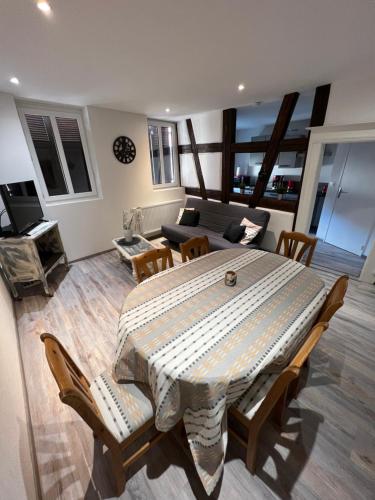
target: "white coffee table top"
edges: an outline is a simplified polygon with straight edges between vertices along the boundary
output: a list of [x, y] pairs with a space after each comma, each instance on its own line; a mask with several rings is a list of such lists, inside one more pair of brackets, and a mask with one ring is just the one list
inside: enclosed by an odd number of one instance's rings
[[123, 258], [130, 261], [136, 256], [156, 247], [150, 242], [142, 236], [138, 234], [133, 234], [133, 243], [127, 243], [123, 237], [116, 238], [112, 240], [113, 244]]

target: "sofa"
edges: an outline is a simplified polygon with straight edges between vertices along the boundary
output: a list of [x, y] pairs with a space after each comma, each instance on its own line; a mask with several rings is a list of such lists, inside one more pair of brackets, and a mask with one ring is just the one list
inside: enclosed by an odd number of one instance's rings
[[[226, 204], [195, 198], [188, 198], [186, 204], [186, 208], [194, 208], [200, 212], [199, 225], [194, 227], [175, 224], [166, 224], [161, 226], [162, 235], [171, 242], [176, 243], [181, 243], [193, 237], [207, 235], [209, 242], [211, 251], [236, 247], [243, 248], [259, 248], [267, 228], [270, 216], [269, 212], [236, 205]], [[222, 237], [223, 233], [231, 221], [239, 223], [245, 217], [255, 224], [262, 226], [262, 230], [258, 234], [248, 245], [243, 245], [239, 243], [232, 243]]]

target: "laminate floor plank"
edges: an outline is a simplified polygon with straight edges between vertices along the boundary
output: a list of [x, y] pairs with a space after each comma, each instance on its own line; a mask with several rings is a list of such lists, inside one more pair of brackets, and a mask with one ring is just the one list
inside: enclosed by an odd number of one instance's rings
[[[242, 499], [368, 499], [373, 497], [375, 475], [374, 462], [375, 432], [374, 377], [375, 287], [351, 279], [344, 307], [336, 315], [311, 357], [309, 369], [305, 371], [305, 384], [297, 401], [293, 401], [287, 411], [282, 433], [267, 423], [260, 438], [257, 475], [251, 476], [244, 465], [244, 452], [236, 442], [230, 441], [222, 480], [210, 498], [225, 500]], [[92, 437], [92, 433], [75, 412], [60, 402], [57, 387], [48, 367], [39, 335], [45, 331], [51, 332], [63, 342], [91, 380], [111, 365], [115, 348], [119, 313], [124, 299], [135, 285], [130, 268], [121, 261], [115, 251], [73, 263], [68, 272], [58, 267], [49, 279], [55, 295], [50, 298], [36, 294], [36, 289], [28, 289], [23, 300], [15, 302], [22, 357], [25, 373], [41, 488], [43, 499], [115, 499], [110, 463], [100, 446]], [[122, 496], [123, 500], [207, 499], [191, 460], [174, 435], [170, 434], [131, 468], [125, 492]], [[330, 288], [337, 277], [337, 272], [315, 268]], [[180, 254], [173, 248], [173, 256], [177, 266], [180, 261]], [[156, 245], [163, 246], [163, 239], [156, 239]]]

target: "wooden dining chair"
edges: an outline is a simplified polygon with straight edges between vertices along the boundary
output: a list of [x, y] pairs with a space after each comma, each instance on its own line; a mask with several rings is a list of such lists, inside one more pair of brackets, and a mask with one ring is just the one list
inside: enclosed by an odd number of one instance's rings
[[[329, 323], [335, 312], [343, 306], [344, 302], [344, 298], [347, 290], [349, 277], [346, 275], [339, 277], [331, 289], [325, 300], [317, 318], [316, 323]], [[289, 387], [288, 395], [289, 399], [297, 399], [300, 387], [300, 380], [301, 376], [300, 376], [292, 382]], [[306, 363], [307, 365], [308, 359], [307, 358]]]
[[344, 299], [348, 286], [349, 276], [343, 275], [335, 282], [326, 298], [318, 317], [318, 322], [329, 322], [338, 309], [342, 307], [344, 303]]
[[207, 235], [202, 237], [194, 237], [179, 245], [181, 253], [182, 262], [186, 262], [193, 259], [209, 253], [209, 241]]
[[247, 439], [245, 440], [231, 424], [228, 431], [247, 449], [246, 458], [246, 466], [253, 475], [256, 467], [256, 461], [257, 447], [259, 435], [263, 425], [273, 411], [280, 426], [285, 408], [289, 384], [299, 377], [302, 366], [328, 326], [328, 323], [318, 323], [309, 332], [302, 346], [290, 363], [280, 374], [269, 373], [259, 375], [250, 387], [229, 410], [229, 414], [232, 419], [234, 424], [240, 423], [247, 431]]
[[128, 467], [155, 444], [164, 434], [154, 429], [153, 437], [134, 451], [124, 460], [124, 451], [154, 425], [154, 403], [150, 392], [146, 385], [131, 382], [118, 384], [113, 381], [110, 370], [101, 374], [90, 383], [80, 370], [57, 338], [47, 332], [40, 336], [45, 348], [45, 352], [48, 363], [59, 389], [59, 396], [61, 401], [75, 410], [93, 431], [94, 438], [98, 438], [109, 449], [112, 460], [118, 496], [124, 491], [126, 482], [126, 471]]
[[174, 266], [172, 254], [171, 249], [167, 247], [163, 248], [157, 248], [146, 252], [138, 256], [134, 257], [133, 264], [136, 276], [138, 283], [140, 283], [145, 279], [166, 269]]
[[[283, 246], [283, 255], [295, 261], [300, 262], [304, 255], [308, 251], [306, 259], [305, 264], [308, 268], [310, 266], [313, 255], [318, 239], [314, 237], [309, 237], [302, 233], [298, 232], [293, 232], [281, 231], [275, 253], [280, 255], [282, 244]], [[302, 245], [297, 253], [298, 248], [300, 244]]]

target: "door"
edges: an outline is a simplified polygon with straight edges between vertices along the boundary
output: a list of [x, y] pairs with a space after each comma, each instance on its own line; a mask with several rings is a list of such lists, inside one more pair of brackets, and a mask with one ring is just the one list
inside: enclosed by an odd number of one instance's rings
[[336, 197], [325, 240], [326, 242], [358, 255], [363, 254], [375, 221], [375, 142], [369, 143], [359, 143], [351, 144], [339, 182], [334, 186]]

